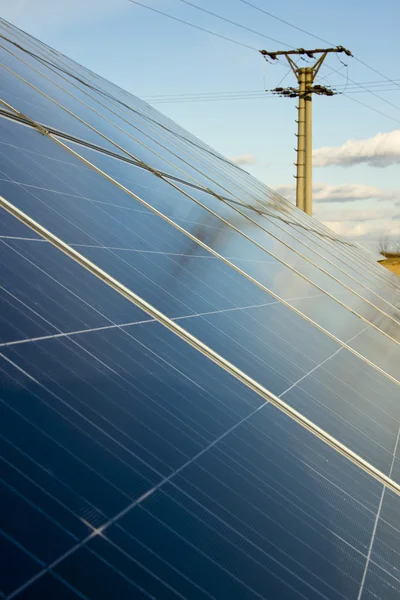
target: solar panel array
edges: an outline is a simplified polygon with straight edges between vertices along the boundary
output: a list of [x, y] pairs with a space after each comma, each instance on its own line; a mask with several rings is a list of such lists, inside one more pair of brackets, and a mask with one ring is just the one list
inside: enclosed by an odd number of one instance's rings
[[400, 595], [400, 442], [400, 282], [359, 248], [336, 235], [143, 102], [1, 20], [0, 148], [1, 340], [1, 556], [0, 597], [22, 599], [180, 598], [395, 599]]

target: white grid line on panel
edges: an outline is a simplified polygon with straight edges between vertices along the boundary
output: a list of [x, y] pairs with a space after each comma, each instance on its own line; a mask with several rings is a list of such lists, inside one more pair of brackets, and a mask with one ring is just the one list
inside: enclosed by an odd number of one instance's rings
[[[305, 319], [341, 345], [343, 345], [362, 360], [379, 371], [384, 374], [393, 381], [400, 384], [398, 380], [342, 341], [333, 334], [327, 330], [290, 304], [252, 277], [212, 249], [169, 218], [132, 192], [113, 179], [59, 140], [55, 138], [50, 134], [46, 134], [71, 153], [75, 155], [80, 159], [113, 183], [118, 187], [133, 197], [143, 205], [150, 209], [153, 213], [158, 215], [164, 220], [183, 233], [199, 245], [207, 250], [212, 254], [254, 283], [259, 287], [265, 291]], [[392, 340], [390, 336], [387, 337]]]
[[[386, 489], [384, 485], [383, 487], [380, 500], [371, 536], [371, 540], [368, 552], [364, 571], [358, 595], [356, 600], [361, 600], [363, 593], [365, 585], [368, 570], [370, 562], [377, 529], [380, 517], [381, 510], [383, 505], [384, 497]], [[394, 448], [392, 462], [389, 474], [391, 477], [396, 455], [397, 449], [399, 444], [400, 434], [400, 427], [399, 429], [396, 441]]]
[[[128, 210], [132, 210], [138, 212], [145, 212], [139, 210], [127, 207], [120, 207]], [[393, 307], [393, 305], [386, 299], [382, 298], [383, 301], [390, 306]], [[177, 218], [176, 220], [179, 221], [187, 222], [191, 222], [190, 220]], [[377, 292], [373, 292], [377, 297], [381, 297], [375, 293]], [[107, 204], [112, 205], [111, 203], [102, 203], [103, 204]], [[255, 262], [264, 262], [264, 261], [252, 261]], [[99, 203], [101, 202], [93, 200], [93, 202], [97, 202]], [[33, 153], [29, 151], [28, 151], [31, 155]], [[26, 186], [24, 187], [29, 187], [29, 186], [24, 184]], [[349, 291], [352, 293], [353, 293], [351, 290]], [[36, 186], [32, 186], [30, 187], [35, 187]], [[270, 261], [266, 261], [265, 262], [269, 262]], [[210, 226], [205, 226], [208, 227]], [[36, 152], [35, 154], [37, 154]], [[45, 189], [44, 187], [43, 189]], [[361, 285], [363, 285], [362, 283]], [[368, 287], [367, 289], [369, 289]]]
[[[0, 348], [32, 342], [38, 342], [50, 339], [64, 337], [118, 328], [123, 328], [155, 321], [155, 319], [146, 319], [142, 320], [123, 323], [118, 323], [110, 325], [58, 333], [50, 335], [39, 336], [32, 338], [23, 338], [0, 343]], [[277, 301], [273, 301], [267, 303], [238, 307], [185, 315], [171, 318], [172, 321], [177, 321], [199, 317], [209, 316], [217, 314], [223, 314], [233, 312], [250, 310], [256, 308], [262, 308], [280, 303]], [[310, 298], [317, 298], [321, 296], [305, 296], [301, 297], [286, 298], [288, 300], [307, 300]], [[25, 305], [28, 310], [31, 310], [29, 306]], [[6, 291], [1, 285], [0, 288]]]
[[[66, 192], [62, 192], [62, 196], [70, 196], [79, 199], [84, 199], [96, 204], [103, 204], [109, 206], [113, 206], [120, 209], [132, 212], [146, 213], [146, 211], [123, 205], [117, 205], [87, 197], [74, 194], [69, 194]], [[14, 183], [26, 188], [32, 188], [55, 193], [59, 194], [61, 193], [51, 188], [15, 181]], [[266, 261], [246, 259], [240, 258], [244, 262], [249, 260], [249, 262], [275, 264], [276, 261]], [[193, 224], [197, 224], [197, 222], [188, 219], [175, 217], [176, 221]], [[24, 148], [24, 152], [38, 156], [42, 156], [37, 153]], [[202, 225], [207, 229], [218, 229], [214, 226], [206, 224]], [[3, 143], [19, 149], [18, 147], [8, 143], [9, 142], [0, 142], [0, 144]], [[393, 306], [387, 299], [383, 299], [388, 305]], [[47, 159], [56, 160], [52, 157], [45, 155]], [[70, 165], [70, 163], [65, 162], [66, 165]], [[229, 259], [233, 259], [233, 257], [226, 257]], [[137, 187], [141, 188], [144, 187], [140, 185]], [[6, 181], [10, 182], [13, 180], [8, 180]]]
[[[162, 558], [148, 547], [132, 536], [132, 534], [117, 524], [116, 527], [121, 530], [124, 534], [133, 539], [140, 545], [144, 547], [148, 552], [154, 555], [171, 569], [176, 572], [195, 587], [211, 598], [208, 593], [188, 577]], [[46, 494], [68, 510], [71, 514], [81, 521], [90, 529], [94, 532], [97, 531], [96, 527], [87, 522], [86, 520], [63, 504], [60, 500], [52, 495], [12, 464], [6, 461], [10, 466]], [[158, 579], [157, 576], [119, 546], [113, 542], [106, 536], [102, 536], [109, 543], [131, 560], [139, 565], [151, 575]], [[42, 466], [24, 453], [8, 441], [15, 448], [42, 470], [47, 471]], [[31, 553], [19, 544], [15, 539], [11, 538], [4, 532], [1, 532], [15, 544], [23, 549], [27, 554], [31, 555]], [[90, 505], [96, 510], [96, 513], [100, 514], [104, 517], [107, 516], [94, 505]], [[59, 478], [52, 474], [55, 479], [64, 486], [66, 485]], [[32, 555], [44, 568], [45, 564], [34, 556]], [[14, 590], [9, 598], [13, 597], [17, 594], [17, 590]], [[27, 586], [23, 583], [23, 589], [17, 588], [23, 591]], [[91, 552], [98, 556], [92, 549], [87, 549]], [[82, 500], [86, 503], [88, 502], [82, 496]], [[57, 577], [57, 573], [52, 572], [52, 574]], [[76, 496], [75, 490], [68, 490], [73, 492]], [[61, 581], [65, 582], [59, 575]], [[175, 589], [176, 594], [180, 595]], [[164, 584], [163, 580], [159, 579]], [[38, 576], [35, 581], [39, 578]]]
[[[79, 344], [77, 342], [77, 346], [87, 353], [88, 353], [88, 351], [83, 347]], [[362, 331], [357, 334], [350, 339], [354, 339], [364, 331], [363, 329]], [[26, 308], [32, 312], [35, 312], [26, 305], [23, 303], [22, 303]], [[44, 336], [47, 338], [58, 337], [57, 335], [53, 336]], [[96, 357], [89, 352], [89, 353], [91, 356], [97, 360], [98, 360], [97, 357]], [[114, 327], [114, 325], [112, 326], [106, 326], [105, 328], [108, 329], [112, 327]], [[315, 368], [313, 368], [309, 374], [315, 371]], [[107, 365], [102, 363], [103, 366], [109, 368]], [[16, 298], [15, 299], [15, 300], [21, 303], [21, 301]], [[148, 351], [149, 349], [149, 348], [145, 346], [144, 346]], [[104, 327], [98, 329], [102, 330], [104, 329]], [[51, 325], [51, 324], [49, 321], [48, 323]], [[36, 315], [39, 316], [40, 318], [40, 315]], [[337, 353], [336, 351], [335, 356]], [[327, 360], [323, 361], [326, 362], [326, 361]], [[171, 367], [171, 365], [168, 366]]]
[[[307, 277], [288, 263], [270, 251], [265, 248], [228, 221], [223, 218], [166, 178], [153, 168], [141, 161], [139, 161], [144, 164], [147, 168], [151, 169], [153, 173], [172, 186], [208, 212], [213, 215], [269, 255], [336, 302], [379, 331], [395, 343], [400, 345], [400, 341], [398, 341], [383, 330], [378, 328], [373, 323], [351, 308]], [[345, 284], [320, 267], [269, 231], [262, 228], [267, 234], [274, 238], [322, 272], [378, 311], [397, 324], [400, 324], [396, 319], [350, 288]], [[48, 99], [71, 115], [86, 126], [131, 157], [137, 160], [139, 159], [108, 137], [79, 117], [35, 86], [13, 71], [5, 66], [4, 68]], [[84, 103], [82, 103], [99, 116], [110, 122], [114, 126], [126, 133], [123, 129]], [[44, 132], [53, 139], [57, 139], [42, 127], [27, 117], [33, 124]], [[162, 159], [166, 160], [144, 144], [129, 134], [126, 134], [138, 143], [147, 148]], [[63, 145], [94, 168], [92, 164], [70, 148], [64, 144]], [[213, 193], [217, 198], [232, 208], [231, 204], [218, 195]], [[234, 210], [254, 224], [259, 225], [235, 208]], [[17, 113], [20, 112], [2, 100], [1, 102]], [[108, 176], [107, 178], [114, 183], [119, 183]], [[63, 91], [74, 98], [74, 96], [65, 90]], [[95, 170], [105, 175], [105, 173], [98, 169]], [[55, 84], [58, 88], [63, 89], [59, 84]], [[43, 77], [48, 78], [42, 74]]]
[[[27, 309], [28, 307], [29, 310], [33, 310], [31, 309], [29, 309], [30, 308], [25, 305], [24, 303], [24, 306], [26, 306]], [[361, 334], [357, 334], [358, 335], [354, 336], [353, 340], [355, 337], [358, 337], [356, 336]], [[104, 328], [100, 328], [100, 330], [102, 329]], [[17, 300], [19, 299], [14, 299]], [[53, 336], [48, 336], [51, 337]], [[80, 348], [79, 344], [78, 345]], [[102, 365], [105, 366], [107, 365]], [[38, 316], [40, 316], [39, 314]], [[19, 300], [19, 302], [20, 302], [20, 301]], [[33, 312], [34, 312], [35, 311], [33, 311]], [[360, 333], [361, 333], [361, 332], [360, 331]], [[46, 337], [47, 337], [47, 336], [46, 335]], [[56, 337], [57, 337], [57, 336], [56, 335]], [[86, 351], [86, 350], [85, 349], [85, 351]]]
[[400, 485], [395, 482], [360, 457], [287, 404], [229, 362], [206, 345], [183, 329], [159, 311], [84, 257], [11, 204], [0, 196], [1, 203], [6, 210], [49, 240], [59, 249], [97, 276], [147, 313], [152, 316], [174, 333], [227, 371], [290, 417], [353, 462], [383, 484], [391, 488], [396, 494], [400, 495]]
[[[122, 329], [123, 333], [134, 340], [139, 345], [149, 352], [159, 361], [168, 366], [168, 368], [174, 371], [207, 394], [208, 394], [206, 389], [191, 378], [164, 359], [150, 348], [135, 338], [125, 330]], [[106, 363], [92, 353], [79, 343], [71, 339], [74, 345], [79, 348], [86, 354], [92, 358], [102, 366], [122, 380], [127, 387], [132, 387], [134, 392], [136, 390], [135, 386], [119, 372], [116, 371]], [[209, 439], [200, 433], [198, 425], [196, 430], [196, 422], [193, 427], [176, 415], [173, 415], [164, 405], [164, 411], [173, 416], [174, 420], [180, 422], [181, 426], [185, 426], [193, 430], [193, 433], [198, 435], [206, 440]], [[118, 404], [112, 402], [130, 417], [136, 418], [137, 421], [141, 422], [140, 420], [128, 411]], [[181, 411], [181, 409], [177, 409], [177, 413], [181, 413], [186, 420], [187, 421], [193, 420]], [[220, 403], [222, 408], [229, 408], [224, 403]], [[208, 435], [212, 434], [206, 428], [205, 430]], [[47, 321], [50, 325], [52, 324], [48, 321]], [[235, 411], [232, 413], [236, 415]]]
[[[199, 457], [221, 440], [232, 431], [267, 405], [263, 404], [249, 415], [233, 426], [229, 431], [225, 432], [217, 439], [182, 466], [176, 470], [169, 476], [164, 478], [162, 482], [149, 490], [127, 508], [101, 526], [96, 528], [92, 527], [92, 533], [87, 538], [75, 546], [76, 551], [97, 535], [101, 535], [108, 540], [107, 536], [104, 536], [104, 532], [110, 525], [114, 523], [124, 531], [126, 531], [115, 521], [125, 514], [132, 508], [146, 499], [151, 494], [158, 489], [165, 483], [169, 482], [174, 475], [178, 474], [187, 466], [195, 461]], [[64, 559], [71, 555], [71, 550], [70, 550], [60, 557], [49, 566], [32, 578], [22, 586], [16, 590], [9, 596], [10, 600], [25, 589], [40, 577], [51, 570]], [[337, 353], [337, 350], [333, 355], [324, 361], [334, 357]], [[193, 500], [191, 496], [180, 490], [183, 493]], [[303, 376], [301, 380], [305, 378]]]
[[[387, 302], [384, 298], [382, 298], [365, 285], [348, 273], [340, 268], [327, 258], [321, 255], [312, 248], [306, 243], [300, 240], [290, 232], [286, 232], [286, 230], [278, 225], [279, 224], [274, 223], [275, 226], [294, 239], [298, 241], [303, 245], [311, 250], [330, 264], [373, 293], [384, 301]], [[74, 98], [75, 98], [85, 106], [86, 106], [91, 110], [97, 115], [102, 118], [111, 123], [130, 137], [136, 141], [140, 144], [147, 148], [147, 146], [128, 133], [128, 132], [117, 125], [111, 121], [104, 115], [100, 113], [66, 90], [60, 85], [51, 82], [69, 95]], [[127, 121], [117, 113], [114, 112], [110, 107], [103, 104], [99, 102], [98, 98], [94, 98], [85, 90], [81, 90], [75, 83], [68, 80], [62, 75], [58, 73], [57, 75], [66, 81], [71, 85], [87, 96], [95, 100], [99, 104], [105, 108], [109, 111], [117, 116], [130, 125], [132, 125], [132, 122]], [[153, 141], [192, 168], [193, 168], [199, 173], [204, 176], [208, 176], [201, 172], [201, 171], [185, 160], [183, 160], [181, 156], [176, 154], [173, 151], [172, 153], [170, 148], [166, 147], [134, 125], [137, 130], [142, 132], [147, 137]], [[270, 232], [266, 230], [261, 226], [257, 224], [251, 219], [249, 219], [268, 234], [277, 239], [283, 243], [290, 249], [296, 252], [292, 247], [281, 240]], [[341, 281], [336, 279], [330, 274], [304, 256], [300, 255], [304, 259], [314, 265], [321, 270], [331, 277], [340, 284], [344, 285]], [[208, 188], [204, 188], [201, 183], [194, 180], [205, 191], [210, 194], [215, 196], [220, 200], [224, 201], [224, 199], [214, 192]], [[33, 69], [46, 79], [50, 80], [48, 77], [36, 69]], [[264, 203], [255, 198], [257, 203], [264, 207]], [[268, 221], [267, 215], [264, 212], [263, 217]], [[230, 193], [228, 189], [219, 186], [227, 192]], [[351, 291], [357, 295], [359, 295], [350, 288], [347, 288]], [[212, 179], [209, 180], [218, 185], [220, 185]], [[233, 195], [235, 197], [240, 201], [242, 200], [237, 196]], [[160, 135], [158, 131], [159, 136], [164, 140], [163, 135]], [[240, 188], [234, 187], [240, 192], [241, 192]], [[130, 154], [125, 150], [121, 148], [125, 153]], [[162, 157], [159, 155], [149, 148], [156, 155]], [[26, 62], [24, 60], [18, 57], [22, 62]], [[245, 218], [249, 218], [242, 213], [241, 213]], [[164, 159], [167, 163], [173, 165], [165, 159]], [[277, 216], [272, 214], [271, 216], [274, 218]], [[365, 300], [360, 294], [359, 297]], [[61, 107], [66, 110], [65, 107]], [[74, 116], [78, 118], [75, 114]], [[90, 127], [92, 126], [86, 124]], [[183, 152], [187, 154], [184, 150]]]
[[[117, 523], [118, 524], [114, 525], [126, 533], [129, 537], [133, 537], [131, 533], [123, 528]], [[43, 467], [34, 461], [34, 462], [39, 468], [43, 469]], [[31, 462], [32, 460], [32, 458], [26, 455], [22, 452]], [[146, 547], [148, 546], [144, 546], [148, 551], [150, 549]], [[175, 568], [170, 565], [169, 566], [175, 570], [176, 570]], [[96, 533], [97, 531], [97, 529], [90, 526], [92, 529], [96, 529]], [[163, 562], [166, 562], [157, 555]], [[95, 507], [97, 512], [98, 511], [100, 510]], [[102, 537], [104, 537], [108, 540], [109, 539], [105, 536]], [[140, 542], [139, 541], [140, 545], [144, 545]], [[137, 541], [138, 541], [135, 537], [134, 539]], [[153, 554], [154, 554], [154, 552], [150, 550]], [[62, 485], [64, 485], [66, 484], [63, 484], [61, 481]], [[51, 475], [54, 477], [54, 474]], [[57, 476], [56, 479], [58, 480]], [[12, 446], [14, 446], [13, 443]], [[74, 492], [75, 494], [77, 493], [75, 492]], [[185, 576], [184, 577], [187, 579]], [[169, 564], [168, 562], [167, 564]], [[194, 583], [193, 581], [192, 583]], [[194, 585], [196, 585], [195, 583]]]
[[[42, 131], [46, 131], [46, 135], [58, 143], [102, 175], [108, 180], [143, 204], [153, 212], [168, 222], [181, 231], [191, 239], [223, 260], [242, 274], [249, 278], [251, 277], [235, 265], [201, 242], [191, 234], [172, 220], [146, 202], [117, 181], [98, 168], [45, 130]], [[392, 337], [386, 332], [348, 306], [343, 302], [323, 289], [323, 288], [314, 283], [287, 263], [269, 251], [260, 246], [266, 252], [289, 269], [350, 312], [368, 324], [396, 344], [400, 346], [400, 342]], [[184, 192], [171, 182], [168, 183], [180, 191], [213, 215], [244, 237], [257, 246], [259, 245], [253, 240], [234, 226], [217, 215], [212, 211], [204, 206], [195, 199]], [[368, 303], [390, 319], [397, 323], [395, 319], [368, 301], [363, 299]], [[35, 123], [36, 127], [43, 128]], [[261, 287], [260, 282], [255, 283]], [[304, 318], [308, 317], [302, 314]], [[251, 280], [256, 281], [252, 277]], [[16, 109], [11, 109], [17, 112]]]
[[[157, 127], [161, 127], [173, 134], [174, 136], [176, 135], [174, 131], [169, 129], [169, 128], [161, 124], [161, 122], [156, 122], [152, 119], [140, 112], [140, 111], [133, 109], [129, 106], [122, 103], [117, 99], [116, 99], [108, 94], [107, 93], [107, 97], [112, 100], [113, 100], [122, 106], [129, 109], [129, 113], [132, 117], [131, 113], [133, 112], [133, 114], [138, 115], [146, 120], [146, 122], [151, 121], [152, 123], [157, 125]], [[194, 142], [194, 145], [207, 152], [210, 152], [204, 144], [199, 142], [200, 141], [195, 139], [197, 138], [193, 138]], [[178, 138], [179, 137], [189, 142], [189, 143], [193, 143], [193, 141], [189, 139], [189, 138], [194, 136], [191, 136], [186, 132], [182, 132], [186, 134], [185, 135], [184, 137], [178, 135]], [[276, 193], [274, 193], [265, 186], [261, 187], [264, 191], [268, 191], [273, 194], [273, 197], [276, 198], [278, 197]], [[262, 185], [253, 178], [250, 178], [253, 184], [256, 182], [259, 188]], [[82, 92], [81, 88], [78, 88], [78, 86], [74, 83], [73, 82], [73, 86], [77, 88], [80, 92]], [[338, 237], [336, 237], [336, 240], [339, 241], [343, 242], [345, 241]], [[81, 80], [80, 79], [80, 83], [83, 83], [86, 87], [88, 84]], [[109, 86], [110, 85], [108, 81], [102, 80], [104, 85], [105, 82]], [[61, 77], [70, 83], [72, 83], [68, 78], [68, 80], [64, 77], [63, 76]], [[218, 155], [218, 157], [223, 159], [226, 163], [227, 161], [223, 157]], [[92, 73], [92, 77], [93, 76], [98, 79], [98, 76], [97, 76]], [[89, 95], [85, 90], [84, 92], [88, 97]], [[159, 118], [161, 118], [162, 114], [158, 114]], [[71, 75], [71, 74], [68, 70], [67, 75]], [[51, 60], [53, 60], [53, 56], [50, 56]], [[215, 151], [211, 153], [215, 156]], [[72, 61], [72, 64], [74, 65], [76, 64]], [[98, 92], [97, 88], [93, 88]], [[176, 128], [176, 124], [173, 124], [175, 128]], [[122, 92], [126, 95], [127, 95], [126, 92]], [[88, 72], [86, 68], [85, 73]], [[42, 49], [42, 46], [40, 46], [40, 49]], [[68, 64], [70, 64], [71, 62], [70, 60]], [[121, 92], [120, 88], [116, 88], [119, 89]], [[240, 171], [237, 172], [240, 174]], [[48, 48], [48, 50], [52, 50], [50, 49]], [[75, 76], [73, 75], [71, 76], [73, 77]], [[165, 118], [164, 116], [164, 120], [165, 122]], [[321, 227], [320, 225], [320, 229], [322, 229]], [[74, 67], [73, 71], [75, 68], [75, 66]], [[96, 100], [98, 101], [97, 97]], [[354, 246], [353, 243], [352, 246]], [[64, 59], [65, 61], [65, 56]], [[54, 66], [56, 65], [51, 65]], [[169, 124], [169, 119], [168, 122]], [[188, 136], [190, 137], [185, 137]], [[326, 229], [325, 227], [324, 230]]]

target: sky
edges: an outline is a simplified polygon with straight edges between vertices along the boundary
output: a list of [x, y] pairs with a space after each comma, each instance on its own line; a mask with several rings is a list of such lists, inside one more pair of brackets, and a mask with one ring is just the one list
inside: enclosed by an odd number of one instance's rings
[[[275, 88], [284, 77], [283, 85], [295, 85], [295, 78], [287, 66], [267, 63], [256, 50], [263, 48], [272, 51], [290, 47], [317, 48], [326, 44], [267, 15], [238, 0], [190, 0], [195, 4], [260, 33], [246, 31], [177, 0], [140, 0], [141, 3], [252, 47], [247, 48], [198, 30], [125, 0], [0, 0], [0, 14], [7, 20], [137, 96], [152, 102], [155, 107], [274, 189], [294, 200], [296, 148], [296, 100], [260, 95], [256, 98], [187, 102], [166, 100], [165, 96], [251, 91]], [[353, 58], [342, 59], [346, 67], [332, 54], [320, 70], [321, 84], [346, 87], [345, 95], [313, 98], [313, 189], [314, 215], [336, 232], [375, 251], [384, 236], [400, 241], [400, 84], [394, 86]], [[248, 1], [317, 36], [350, 49], [355, 56], [390, 79], [400, 81], [397, 62], [400, 4], [397, 0], [361, 1], [336, 0], [334, 4], [309, 0], [306, 4], [288, 0], [282, 4], [256, 0]], [[353, 94], [350, 79], [372, 89], [370, 82], [385, 81], [392, 90]]]

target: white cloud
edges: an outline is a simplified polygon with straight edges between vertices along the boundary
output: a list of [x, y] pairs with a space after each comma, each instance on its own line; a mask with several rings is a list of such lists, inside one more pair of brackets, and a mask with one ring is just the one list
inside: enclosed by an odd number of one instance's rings
[[396, 219], [395, 209], [390, 205], [384, 208], [384, 204], [379, 206], [362, 210], [351, 208], [347, 205], [341, 206], [336, 204], [331, 206], [321, 205], [315, 206], [314, 215], [315, 217], [327, 223], [332, 222], [343, 222], [356, 223], [375, 222], [384, 220], [388, 222]]
[[348, 140], [342, 146], [330, 147], [324, 147], [317, 149], [313, 152], [313, 166], [318, 167], [329, 166], [333, 165], [340, 166], [350, 166], [363, 163], [376, 167], [386, 167], [395, 164], [400, 164], [400, 129], [387, 133], [380, 133], [370, 138], [358, 140]]
[[[313, 196], [315, 201], [313, 209], [313, 216], [322, 222], [333, 231], [339, 235], [353, 241], [358, 241], [373, 251], [377, 251], [379, 241], [384, 235], [388, 235], [390, 239], [397, 240], [400, 236], [400, 216], [399, 212], [400, 200], [400, 190], [384, 190], [376, 187], [359, 184], [347, 184], [334, 186], [324, 183], [316, 183], [313, 187]], [[275, 187], [275, 191], [294, 201], [295, 197], [295, 185], [282, 185]], [[366, 202], [364, 209], [361, 203], [369, 200], [376, 200], [375, 202]], [[386, 202], [379, 202], [378, 200], [386, 200]]]
[[351, 239], [367, 237], [372, 237], [375, 239], [379, 239], [385, 235], [389, 235], [391, 239], [398, 239], [400, 235], [400, 223], [397, 219], [395, 222], [392, 218], [388, 219], [379, 219], [376, 220], [360, 222], [355, 222], [351, 220], [325, 221], [321, 219], [324, 224], [336, 233], [341, 236]]
[[254, 155], [248, 153], [246, 154], [238, 155], [229, 157], [229, 161], [230, 160], [237, 165], [252, 165], [256, 163], [257, 161]]
[[[355, 201], [372, 199], [385, 200], [400, 200], [400, 190], [385, 190], [372, 186], [361, 184], [349, 184], [331, 185], [324, 183], [315, 183], [313, 186], [313, 200], [320, 203], [346, 203]], [[281, 185], [274, 188], [276, 192], [293, 201], [295, 200], [295, 185]]]

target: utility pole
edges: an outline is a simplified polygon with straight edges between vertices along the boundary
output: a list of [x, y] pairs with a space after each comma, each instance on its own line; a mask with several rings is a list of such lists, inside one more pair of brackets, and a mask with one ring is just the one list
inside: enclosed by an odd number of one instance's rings
[[[335, 94], [334, 90], [321, 85], [314, 85], [314, 81], [328, 53], [344, 53], [348, 56], [352, 56], [350, 51], [341, 46], [335, 48], [307, 50], [302, 48], [295, 50], [271, 52], [260, 50], [265, 59], [277, 60], [279, 56], [284, 56], [288, 62], [298, 82], [298, 88], [289, 87], [285, 88], [278, 87], [271, 91], [278, 94], [282, 97], [299, 98], [298, 111], [297, 156], [296, 195], [296, 206], [308, 214], [312, 214], [312, 94], [331, 96]], [[317, 55], [321, 55], [312, 66], [300, 68], [290, 56], [297, 55], [304, 60], [304, 55], [312, 59]]]

